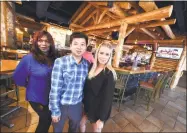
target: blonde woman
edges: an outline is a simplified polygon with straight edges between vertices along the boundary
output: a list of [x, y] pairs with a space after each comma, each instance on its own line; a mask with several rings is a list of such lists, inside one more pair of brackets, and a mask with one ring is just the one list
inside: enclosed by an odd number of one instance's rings
[[117, 79], [115, 70], [113, 69], [111, 65], [112, 55], [112, 47], [110, 43], [109, 42], [105, 42], [101, 44], [100, 45], [97, 50], [95, 55], [95, 59], [88, 75], [88, 77], [85, 83], [84, 90], [84, 96], [83, 100], [84, 108], [84, 114], [81, 121], [80, 126], [80, 128], [81, 132], [85, 132], [86, 126], [85, 127], [87, 119], [88, 120], [92, 123], [93, 131], [94, 132], [101, 132], [105, 121], [109, 118], [111, 111], [113, 95], [114, 90], [115, 86], [115, 80]]

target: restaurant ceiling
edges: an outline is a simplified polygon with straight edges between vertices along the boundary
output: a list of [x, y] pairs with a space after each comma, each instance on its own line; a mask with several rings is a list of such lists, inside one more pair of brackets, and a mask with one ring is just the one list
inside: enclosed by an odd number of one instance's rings
[[[16, 7], [15, 5], [16, 12], [26, 16], [31, 17], [37, 22], [42, 22], [40, 21], [54, 23], [62, 26], [69, 27], [70, 21], [72, 17], [84, 1], [22, 1], [22, 4], [19, 4], [15, 3]], [[155, 1], [155, 2], [158, 7], [159, 8], [164, 7], [169, 5], [173, 5], [173, 10], [172, 14], [170, 18], [173, 19], [171, 18], [177, 19], [176, 23], [173, 25], [171, 25], [172, 31], [179, 34], [183, 34], [187, 32], [187, 2], [183, 1], [177, 2], [179, 1], [164, 1], [166, 2], [160, 1]], [[132, 12], [134, 11], [128, 9], [124, 9], [124, 10], [128, 10], [127, 14], [136, 14], [136, 12]], [[111, 8], [113, 5], [113, 3], [108, 1], [107, 8]], [[88, 10], [89, 14], [93, 12], [91, 8]], [[138, 8], [142, 11], [141, 7]]]

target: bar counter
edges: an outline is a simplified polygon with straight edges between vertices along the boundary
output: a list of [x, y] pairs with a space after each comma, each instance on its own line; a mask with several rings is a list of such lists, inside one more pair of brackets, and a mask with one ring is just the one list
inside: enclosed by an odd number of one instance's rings
[[137, 67], [137, 69], [136, 70], [132, 70], [132, 67], [128, 67], [118, 68], [114, 67], [114, 69], [118, 72], [122, 72], [132, 74], [140, 74], [154, 72], [163, 72], [172, 71], [172, 69], [166, 68], [168, 69], [164, 68], [157, 68], [145, 69], [145, 67]]

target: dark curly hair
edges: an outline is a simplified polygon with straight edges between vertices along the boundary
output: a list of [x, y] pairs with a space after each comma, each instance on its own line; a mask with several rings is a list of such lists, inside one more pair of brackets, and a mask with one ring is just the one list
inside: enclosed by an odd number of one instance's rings
[[[50, 66], [53, 64], [56, 57], [55, 50], [54, 41], [50, 33], [46, 31], [37, 31], [39, 32], [35, 32], [35, 34], [33, 36], [32, 46], [31, 53], [32, 53], [34, 58], [40, 63], [42, 64], [46, 64]], [[38, 40], [42, 38], [44, 36], [46, 36], [50, 45], [50, 49], [49, 50], [48, 55], [46, 55], [39, 49], [38, 44]]]

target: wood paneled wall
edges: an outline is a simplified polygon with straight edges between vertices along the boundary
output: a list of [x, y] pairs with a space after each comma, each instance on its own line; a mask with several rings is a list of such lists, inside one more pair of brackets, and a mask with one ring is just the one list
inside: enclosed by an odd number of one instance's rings
[[170, 70], [176, 70], [179, 60], [169, 59], [160, 58], [156, 58], [154, 63], [153, 68], [164, 68]]

